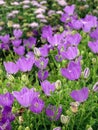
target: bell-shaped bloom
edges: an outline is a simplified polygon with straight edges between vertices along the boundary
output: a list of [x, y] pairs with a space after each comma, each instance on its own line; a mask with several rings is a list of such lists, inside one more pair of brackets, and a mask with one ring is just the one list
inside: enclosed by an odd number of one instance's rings
[[39, 70], [38, 73], [38, 77], [41, 81], [46, 80], [49, 74], [47, 70], [43, 71], [45, 70]]
[[13, 31], [13, 34], [17, 40], [18, 39], [22, 36], [23, 33], [22, 30], [18, 29], [16, 29]]
[[72, 6], [66, 6], [64, 9], [65, 12], [69, 15], [73, 15], [75, 9], [75, 5], [70, 5]]
[[18, 65], [12, 62], [4, 62], [4, 66], [6, 71], [8, 72], [6, 73], [12, 74], [16, 74], [18, 72], [19, 68], [20, 67], [16, 66]]
[[71, 47], [67, 47], [69, 48], [64, 52], [61, 53], [62, 57], [65, 59], [71, 60], [75, 59], [78, 55], [78, 48], [77, 47], [69, 46]]
[[46, 43], [45, 45], [39, 48], [40, 54], [42, 57], [47, 57], [48, 56], [49, 48], [48, 50], [48, 45]]
[[71, 27], [76, 30], [78, 30], [82, 28], [83, 24], [81, 20], [76, 19], [72, 19], [71, 22]]
[[37, 114], [41, 113], [44, 107], [44, 101], [41, 99], [37, 97], [33, 99], [31, 104], [30, 109], [31, 111]]
[[81, 74], [81, 67], [80, 62], [76, 62], [72, 61], [68, 64], [68, 67], [66, 68], [62, 68], [61, 71], [62, 76], [63, 76], [70, 80], [75, 80], [79, 79], [79, 78]]
[[0, 105], [4, 107], [6, 106], [10, 106], [11, 107], [13, 103], [14, 99], [13, 95], [9, 93], [5, 93], [7, 94], [0, 94]]
[[97, 29], [96, 29], [92, 32], [90, 34], [91, 38], [98, 40], [98, 26]]
[[93, 42], [90, 41], [88, 44], [89, 47], [93, 53], [98, 53], [98, 40]]
[[50, 44], [50, 45], [54, 47], [54, 46], [58, 46], [60, 44], [62, 37], [62, 35], [60, 34], [55, 34], [54, 36], [48, 37], [48, 41]]
[[3, 36], [0, 36], [0, 40], [5, 44], [9, 43], [10, 38], [9, 34], [7, 34]]
[[12, 41], [11, 41], [14, 47], [19, 47], [22, 42], [22, 40], [20, 39], [16, 39]]
[[10, 106], [5, 106], [2, 112], [2, 122], [6, 122], [4, 121], [9, 120], [11, 123], [15, 118], [15, 116], [12, 112], [12, 107]]
[[42, 29], [42, 37], [47, 39], [48, 37], [52, 36], [53, 32], [52, 33], [52, 28], [49, 24], [48, 26], [44, 26]]
[[25, 52], [25, 47], [24, 46], [20, 46], [16, 48], [16, 47], [13, 48], [15, 53], [20, 56], [23, 56]]
[[68, 43], [70, 43], [72, 45], [77, 46], [80, 42], [82, 38], [80, 34], [78, 33], [77, 33], [73, 35], [67, 35], [66, 39]]
[[19, 91], [15, 91], [14, 90], [13, 95], [20, 104], [25, 107], [29, 107], [31, 104], [34, 98], [39, 96], [39, 93], [34, 91], [33, 87], [32, 89], [27, 89], [29, 88], [25, 87], [23, 88], [22, 89], [19, 93]]
[[19, 68], [20, 71], [24, 72], [31, 71], [32, 68], [34, 63], [34, 59], [30, 58], [29, 58], [22, 57], [18, 59], [16, 63]]
[[52, 83], [52, 84], [48, 81], [46, 80], [41, 83], [42, 89], [47, 96], [50, 96], [52, 91], [53, 93], [55, 90], [55, 83]]
[[28, 39], [24, 39], [23, 43], [25, 44], [23, 45], [29, 48], [32, 49], [32, 47], [36, 45], [36, 43], [37, 39], [34, 37], [29, 37]]
[[85, 15], [87, 16], [83, 19], [81, 19], [81, 20], [83, 24], [82, 28], [84, 32], [90, 32], [91, 28], [97, 27], [97, 17], [92, 15]]
[[46, 114], [50, 120], [56, 121], [60, 118], [62, 111], [62, 106], [61, 105], [58, 107], [57, 107], [53, 105], [48, 105], [48, 107], [46, 109]]
[[86, 101], [88, 97], [89, 93], [89, 89], [86, 87], [84, 87], [80, 90], [73, 90], [70, 95], [74, 100], [81, 103], [82, 102]]
[[40, 57], [40, 58], [35, 60], [35, 64], [38, 68], [42, 70], [46, 68], [48, 63], [48, 58]]
[[6, 122], [0, 122], [0, 130], [12, 130], [10, 121], [8, 120], [4, 121]]

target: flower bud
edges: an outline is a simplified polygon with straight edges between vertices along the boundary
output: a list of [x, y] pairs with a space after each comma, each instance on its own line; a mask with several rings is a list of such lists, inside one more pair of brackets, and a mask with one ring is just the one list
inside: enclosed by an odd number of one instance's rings
[[23, 130], [23, 127], [20, 125], [18, 128], [18, 130]]
[[40, 50], [36, 47], [34, 47], [34, 54], [39, 57], [41, 56]]
[[68, 124], [70, 119], [69, 116], [67, 116], [61, 115], [61, 119], [60, 117], [61, 121], [61, 123], [64, 124]]
[[98, 82], [96, 82], [93, 87], [93, 90], [94, 92], [98, 91]]
[[55, 82], [55, 86], [58, 91], [61, 87], [61, 82], [62, 81], [58, 80]]
[[22, 116], [19, 116], [19, 124], [22, 124], [23, 122], [24, 121]]
[[3, 90], [3, 93], [7, 93], [8, 91], [5, 87]]
[[14, 76], [10, 74], [7, 74], [7, 79], [12, 82], [14, 81]]
[[86, 130], [94, 130], [92, 129], [94, 128], [90, 127]]
[[26, 74], [24, 74], [21, 76], [21, 80], [24, 82], [28, 80], [28, 78]]
[[54, 130], [62, 130], [61, 127], [56, 127], [54, 128], [52, 129]]
[[30, 130], [30, 128], [28, 127], [26, 127], [25, 130]]
[[83, 73], [84, 78], [87, 79], [89, 77], [90, 73], [90, 69], [87, 67], [86, 67]]
[[96, 58], [92, 58], [92, 63], [95, 64], [96, 64]]
[[73, 102], [69, 105], [71, 105], [70, 108], [73, 113], [77, 113], [78, 112], [78, 108], [79, 104], [78, 102]]

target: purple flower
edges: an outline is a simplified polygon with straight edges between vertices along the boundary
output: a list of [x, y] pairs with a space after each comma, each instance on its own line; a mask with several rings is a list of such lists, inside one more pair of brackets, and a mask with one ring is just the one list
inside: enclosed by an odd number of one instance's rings
[[11, 124], [9, 120], [4, 121], [6, 122], [0, 122], [0, 130], [13, 130], [11, 128]]
[[75, 5], [70, 5], [72, 6], [66, 6], [64, 9], [65, 12], [69, 15], [73, 15], [75, 9]]
[[33, 112], [38, 114], [41, 113], [44, 107], [44, 101], [42, 99], [38, 98], [34, 98], [30, 107], [30, 110]]
[[73, 35], [68, 35], [66, 38], [67, 42], [71, 44], [72, 45], [77, 46], [80, 42], [82, 38], [80, 34], [78, 33], [77, 33]]
[[0, 43], [0, 49], [7, 50], [9, 50], [9, 45], [4, 43]]
[[3, 36], [0, 36], [0, 40], [4, 43], [6, 44], [9, 43], [10, 38], [9, 34], [7, 34]]
[[47, 57], [48, 56], [49, 48], [48, 50], [48, 45], [46, 43], [45, 45], [39, 48], [41, 56], [43, 57]]
[[48, 41], [51, 45], [51, 46], [55, 47], [53, 46], [58, 46], [60, 44], [62, 37], [62, 35], [60, 34], [55, 34], [54, 36], [48, 37], [47, 41], [48, 39]]
[[48, 105], [48, 107], [46, 109], [46, 114], [50, 120], [57, 121], [59, 119], [62, 112], [62, 106], [60, 105], [57, 109], [57, 107], [52, 105]]
[[19, 47], [22, 42], [22, 40], [20, 39], [16, 39], [12, 41], [13, 46], [15, 47]]
[[12, 108], [13, 107], [8, 106], [10, 107], [6, 106], [5, 106], [2, 112], [2, 122], [6, 122], [4, 121], [9, 120], [11, 122], [15, 119], [15, 115], [11, 112]]
[[49, 24], [48, 26], [44, 26], [42, 29], [42, 36], [43, 38], [47, 38], [51, 36], [52, 36], [53, 32], [52, 33], [52, 28]]
[[98, 53], [98, 40], [93, 42], [90, 41], [88, 44], [89, 48], [91, 49], [93, 53]]
[[74, 100], [81, 103], [82, 102], [86, 101], [88, 97], [89, 93], [89, 89], [86, 87], [84, 87], [80, 90], [73, 90], [70, 95]]
[[66, 68], [62, 68], [61, 71], [62, 76], [63, 76], [70, 80], [75, 80], [79, 79], [79, 78], [81, 74], [81, 67], [80, 62], [76, 62], [72, 61], [68, 64], [68, 67]]
[[23, 43], [24, 41], [24, 46], [26, 46], [31, 49], [32, 49], [32, 47], [36, 45], [36, 38], [32, 37], [29, 38], [24, 40]]
[[14, 99], [13, 95], [9, 93], [5, 93], [7, 94], [1, 94], [0, 97], [0, 105], [4, 107], [7, 106], [12, 106]]
[[98, 40], [98, 26], [97, 29], [96, 29], [92, 32], [90, 34], [91, 38]]
[[19, 69], [17, 65], [15, 63], [11, 62], [4, 62], [4, 66], [7, 72], [7, 73], [12, 74], [16, 74], [17, 73]]
[[49, 74], [47, 70], [43, 71], [44, 70], [39, 70], [38, 73], [38, 78], [43, 81], [43, 80], [47, 79], [47, 78]]
[[93, 90], [94, 92], [98, 91], [98, 82], [96, 82], [93, 87]]
[[92, 15], [86, 15], [86, 17], [85, 18], [81, 20], [83, 24], [83, 27], [82, 28], [84, 32], [90, 32], [91, 28], [96, 27], [97, 27], [97, 17]]
[[18, 59], [16, 63], [19, 68], [20, 71], [24, 72], [31, 71], [32, 68], [35, 60], [32, 58], [28, 58], [22, 57]]
[[42, 89], [47, 96], [50, 96], [52, 91], [53, 93], [55, 90], [55, 83], [52, 83], [52, 84], [48, 81], [46, 80], [41, 83]]
[[23, 56], [25, 52], [25, 47], [24, 46], [20, 46], [17, 48], [15, 47], [13, 48], [15, 53], [20, 56]]
[[39, 59], [35, 60], [35, 64], [38, 68], [42, 70], [46, 68], [48, 63], [48, 58], [45, 59], [44, 57], [40, 57]]
[[71, 21], [71, 27], [74, 29], [78, 30], [82, 28], [83, 24], [81, 20], [73, 19]]
[[16, 91], [13, 92], [13, 95], [20, 104], [25, 107], [29, 107], [31, 105], [32, 101], [34, 98], [39, 96], [39, 93], [34, 91], [33, 87], [32, 89], [27, 89], [29, 88], [25, 87], [23, 88], [22, 89], [20, 92]]
[[13, 32], [13, 34], [15, 37], [17, 39], [21, 37], [23, 33], [22, 30], [18, 29], [15, 29]]
[[76, 47], [70, 46], [72, 47], [68, 47], [68, 48], [65, 52], [61, 52], [61, 54], [64, 60], [65, 59], [72, 60], [76, 58], [78, 55], [78, 48]]

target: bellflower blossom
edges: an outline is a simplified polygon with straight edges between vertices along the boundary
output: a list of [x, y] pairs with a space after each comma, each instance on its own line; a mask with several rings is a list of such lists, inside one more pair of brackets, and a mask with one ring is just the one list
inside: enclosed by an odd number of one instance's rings
[[72, 6], [66, 6], [64, 9], [65, 12], [69, 15], [73, 15], [75, 9], [75, 5], [70, 5]]
[[23, 33], [22, 30], [18, 29], [16, 29], [13, 31], [13, 34], [17, 40], [18, 39], [22, 36]]
[[55, 83], [52, 83], [52, 84], [47, 80], [46, 80], [41, 83], [42, 89], [47, 96], [50, 96], [52, 91], [53, 93], [55, 90]]
[[25, 47], [24, 46], [20, 46], [16, 48], [16, 47], [13, 48], [15, 53], [20, 56], [23, 56], [25, 52]]
[[4, 107], [7, 106], [11, 107], [14, 101], [14, 99], [13, 95], [8, 92], [9, 93], [4, 94], [0, 94], [0, 105]]
[[49, 74], [47, 70], [39, 70], [38, 73], [38, 77], [41, 81], [46, 80]]
[[34, 91], [33, 87], [32, 89], [28, 89], [27, 87], [23, 87], [19, 93], [19, 91], [15, 91], [14, 90], [13, 95], [16, 99], [22, 106], [27, 107], [31, 106], [32, 100], [40, 95], [39, 94], [39, 93]]
[[96, 29], [90, 33], [91, 38], [96, 39], [94, 40], [98, 40], [98, 26], [97, 29]]
[[62, 76], [63, 76], [70, 80], [75, 80], [79, 79], [79, 78], [81, 74], [81, 66], [79, 61], [77, 62], [72, 61], [70, 62], [69, 63], [67, 68], [62, 68], [61, 71]]
[[47, 39], [48, 37], [52, 36], [53, 32], [52, 33], [52, 28], [49, 24], [48, 26], [44, 26], [42, 29], [42, 37]]
[[57, 107], [53, 105], [50, 105], [50, 103], [46, 109], [46, 114], [50, 120], [57, 121], [59, 119], [62, 112], [62, 106], [61, 105], [58, 107]]
[[40, 58], [35, 60], [35, 64], [38, 68], [42, 70], [46, 68], [48, 63], [48, 58], [40, 57]]
[[97, 52], [98, 54], [98, 40], [94, 41], [92, 41], [91, 43], [91, 40], [88, 44], [89, 49], [90, 48], [92, 52], [96, 54]]
[[16, 74], [18, 72], [19, 68], [20, 67], [16, 66], [18, 65], [13, 62], [4, 62], [4, 66], [6, 71], [8, 72], [6, 73], [12, 74]]
[[44, 105], [44, 101], [41, 99], [37, 97], [33, 99], [31, 104], [30, 109], [31, 111], [37, 114], [41, 113], [42, 109], [43, 111]]
[[83, 89], [77, 90], [73, 90], [70, 95], [74, 100], [81, 103], [82, 102], [86, 101], [88, 97], [89, 93], [89, 89], [86, 87], [81, 88]]
[[20, 71], [24, 72], [31, 71], [32, 68], [35, 61], [34, 59], [29, 57], [29, 58], [22, 57], [20, 58], [16, 61], [16, 63]]

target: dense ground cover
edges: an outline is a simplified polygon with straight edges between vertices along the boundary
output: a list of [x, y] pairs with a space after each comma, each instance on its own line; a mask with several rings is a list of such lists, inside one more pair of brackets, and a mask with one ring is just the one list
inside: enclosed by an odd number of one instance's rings
[[[1, 17], [0, 26], [0, 130], [68, 130], [98, 130], [98, 69], [97, 65], [98, 61], [98, 22], [97, 11], [93, 12], [93, 10], [98, 9], [97, 5], [97, 1], [92, 2], [86, 1], [62, 1], [60, 2], [56, 0], [54, 1], [37, 1], [33, 0], [31, 1], [27, 0], [23, 1], [5, 1], [1, 0], [0, 3], [0, 19]], [[89, 8], [85, 11], [84, 6], [88, 4]]]

